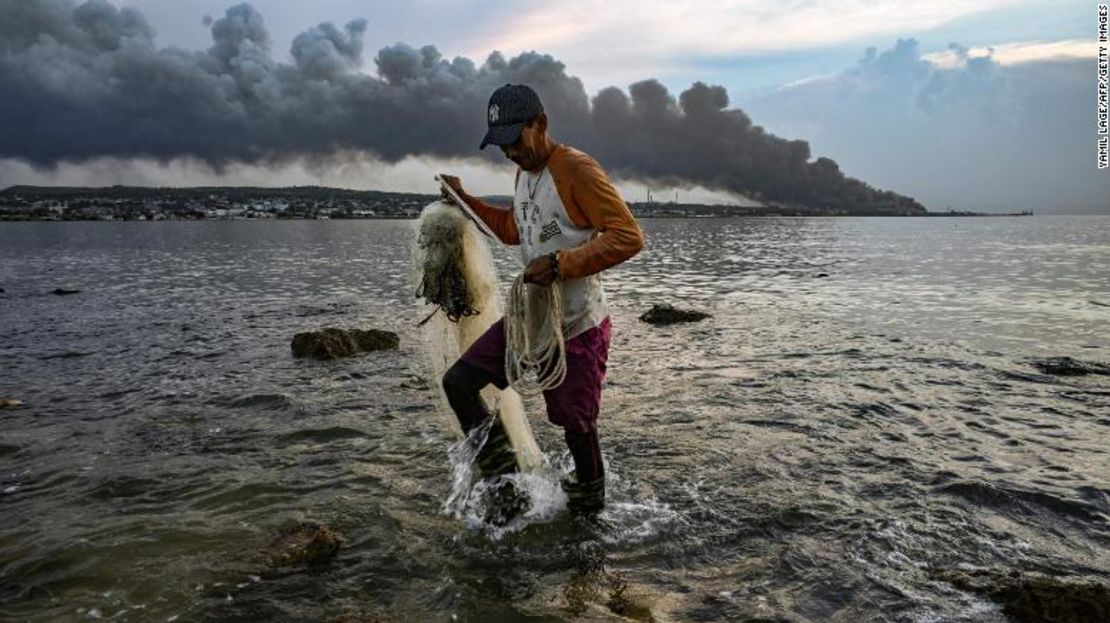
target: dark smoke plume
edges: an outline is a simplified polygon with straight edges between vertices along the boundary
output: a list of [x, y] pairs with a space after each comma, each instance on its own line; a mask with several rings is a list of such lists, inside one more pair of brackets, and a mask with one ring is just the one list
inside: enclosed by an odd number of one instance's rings
[[603, 89], [591, 102], [580, 81], [552, 56], [530, 52], [508, 59], [494, 51], [480, 66], [466, 58], [444, 59], [432, 45], [416, 49], [402, 43], [380, 49], [373, 60], [378, 75], [362, 74], [365, 19], [354, 20], [339, 28], [326, 22], [302, 32], [292, 43], [293, 64], [274, 61], [262, 16], [247, 2], [231, 7], [210, 25], [213, 44], [205, 52], [156, 47], [153, 30], [137, 9], [117, 8], [105, 0], [0, 0], [0, 115], [6, 126], [0, 137], [0, 157], [23, 159], [39, 167], [103, 156], [168, 160], [184, 156], [198, 157], [218, 169], [235, 162], [276, 162], [304, 156], [325, 158], [343, 148], [367, 150], [390, 162], [412, 155], [475, 156], [484, 128], [484, 109], [490, 93], [505, 82], [527, 82], [542, 96], [554, 136], [591, 153], [613, 172], [629, 177], [700, 185], [769, 199], [874, 212], [923, 210], [917, 202], [844, 177], [835, 162], [822, 157], [811, 163], [808, 143], [784, 140], [763, 132], [740, 109], [729, 109], [725, 88], [697, 83], [675, 98], [655, 79], [632, 84], [627, 94], [614, 87]]

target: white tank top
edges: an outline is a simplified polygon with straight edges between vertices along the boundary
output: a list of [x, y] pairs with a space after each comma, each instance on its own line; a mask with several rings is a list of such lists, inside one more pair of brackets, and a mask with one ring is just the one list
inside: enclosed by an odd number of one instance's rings
[[[580, 228], [570, 219], [559, 195], [549, 170], [545, 167], [537, 174], [522, 171], [517, 180], [513, 205], [513, 211], [519, 233], [521, 254], [525, 267], [536, 258], [552, 252], [579, 246], [588, 242], [597, 231], [591, 227]], [[607, 302], [601, 285], [600, 272], [588, 276], [564, 281], [564, 338], [569, 339], [599, 324], [608, 314]]]

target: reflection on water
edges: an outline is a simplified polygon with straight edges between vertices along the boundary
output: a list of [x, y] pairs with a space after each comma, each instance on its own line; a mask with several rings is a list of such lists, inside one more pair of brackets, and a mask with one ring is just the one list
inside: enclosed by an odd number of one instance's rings
[[[602, 441], [609, 467], [610, 505], [596, 525], [558, 513], [558, 488], [550, 487], [554, 511], [510, 530], [490, 531], [448, 508], [454, 471], [433, 392], [426, 384], [414, 322], [423, 315], [408, 286], [410, 222], [18, 223], [0, 225], [0, 397], [24, 400], [25, 408], [0, 411], [0, 618], [43, 620], [323, 620], [344, 615], [391, 620], [604, 620], [650, 610], [658, 620], [808, 619], [1005, 621], [996, 605], [929, 578], [929, 570], [962, 567], [1013, 568], [1107, 577], [1110, 539], [1110, 377], [1044, 377], [1026, 360], [1051, 355], [1110, 361], [1110, 220], [1102, 216], [1018, 219], [708, 219], [644, 221], [649, 244], [642, 255], [604, 276], [614, 315], [614, 339], [602, 412]], [[401, 333], [401, 350], [330, 363], [293, 360], [287, 346], [293, 333], [329, 325], [386, 328]], [[307, 519], [328, 523], [346, 539], [337, 559], [321, 568], [268, 569], [264, 546], [280, 528]], [[654, 329], [636, 318], [656, 301], [703, 309], [714, 318], [696, 324]], [[528, 400], [539, 439], [554, 466], [570, 468], [559, 432], [543, 421], [542, 401]], [[498, 260], [506, 286], [517, 270], [513, 253], [502, 249]], [[82, 291], [65, 297], [48, 293], [58, 286]]]

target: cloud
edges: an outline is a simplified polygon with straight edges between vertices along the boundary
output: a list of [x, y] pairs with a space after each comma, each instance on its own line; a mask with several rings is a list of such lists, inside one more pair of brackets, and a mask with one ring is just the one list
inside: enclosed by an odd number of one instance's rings
[[[921, 209], [913, 201], [845, 178], [831, 160], [810, 161], [810, 147], [802, 140], [787, 141], [766, 133], [738, 109], [730, 109], [726, 89], [698, 82], [675, 97], [653, 78], [632, 84], [627, 93], [611, 86], [590, 101], [580, 80], [568, 74], [564, 64], [550, 55], [526, 52], [509, 59], [494, 51], [480, 66], [464, 56], [445, 60], [433, 45], [417, 49], [402, 43], [382, 48], [372, 60], [377, 76], [364, 71], [363, 43], [368, 22], [356, 18], [340, 29], [327, 22], [308, 29], [292, 40], [292, 64], [275, 61], [262, 15], [246, 2], [232, 7], [210, 25], [212, 44], [205, 52], [156, 47], [152, 30], [138, 11], [95, 0], [78, 5], [71, 0], [0, 0], [0, 113], [9, 128], [0, 138], [0, 158], [21, 159], [41, 167], [93, 159], [198, 160], [217, 171], [244, 163], [280, 166], [290, 161], [335, 162], [338, 153], [369, 152], [385, 164], [411, 157], [440, 158], [474, 157], [484, 129], [480, 115], [492, 90], [507, 82], [530, 84], [540, 93], [556, 136], [597, 156], [609, 170], [628, 179], [648, 179], [796, 202], [876, 211]], [[500, 154], [486, 153], [486, 162], [500, 161]]]
[[[947, 54], [951, 62], [923, 56], [915, 39], [904, 39], [885, 51], [870, 48], [854, 68], [832, 77], [815, 79], [743, 100], [745, 109], [782, 135], [805, 135], [816, 149], [837, 159], [847, 172], [882, 186], [893, 187], [919, 198], [932, 208], [948, 207], [1008, 211], [1023, 209], [1071, 211], [1106, 211], [1105, 197], [1110, 195], [1110, 175], [1100, 175], [1095, 166], [1094, 103], [1090, 85], [1094, 75], [1090, 61], [1059, 54], [1028, 54], [1029, 45], [995, 46], [995, 50], [1015, 50], [1006, 64], [989, 52], [985, 54], [953, 44]], [[1038, 46], [1041, 52], [1073, 49], [1070, 44]], [[1036, 58], [1017, 62], [1014, 58]]]
[[352, 20], [341, 29], [326, 23], [308, 29], [292, 40], [292, 65], [275, 61], [263, 17], [248, 3], [233, 6], [211, 24], [212, 45], [204, 52], [155, 47], [153, 32], [138, 11], [95, 0], [78, 5], [69, 0], [0, 0], [0, 112], [11, 131], [0, 137], [0, 156], [21, 157], [44, 167], [61, 160], [104, 156], [164, 159], [188, 154], [217, 166], [231, 161], [277, 160], [292, 154], [326, 154], [343, 147], [372, 148], [386, 161], [421, 152], [448, 155], [474, 152], [483, 130], [473, 121], [494, 88], [505, 82], [541, 82], [549, 101], [569, 116], [585, 114], [587, 100], [580, 83], [549, 56], [527, 53], [508, 61], [495, 52], [480, 66], [466, 58], [444, 59], [432, 45], [416, 49], [401, 43], [381, 50], [373, 61], [381, 78], [365, 74], [362, 43], [366, 20]]
[[505, 27], [473, 41], [468, 47], [474, 53], [493, 48], [512, 52], [533, 49], [547, 49], [580, 71], [590, 66], [591, 86], [603, 86], [597, 80], [616, 81], [629, 75], [629, 66], [656, 76], [681, 67], [687, 71], [695, 69], [693, 59], [683, 67], [674, 59], [738, 58], [746, 55], [803, 50], [820, 50], [861, 40], [892, 37], [905, 33], [933, 29], [966, 18], [1023, 4], [1026, 0], [905, 0], [898, 2], [788, 0], [780, 3], [763, 0], [697, 0], [655, 4], [647, 11], [639, 0], [583, 0], [571, 2], [527, 2], [506, 16]]
[[966, 65], [970, 59], [989, 57], [992, 61], [1000, 65], [1012, 65], [1031, 62], [1088, 59], [1097, 58], [1097, 44], [1089, 40], [1072, 39], [1068, 40], [1046, 42], [1038, 41], [1012, 42], [993, 46], [969, 48], [953, 44], [945, 51], [923, 55], [923, 59], [928, 61], [940, 69], [957, 69]]

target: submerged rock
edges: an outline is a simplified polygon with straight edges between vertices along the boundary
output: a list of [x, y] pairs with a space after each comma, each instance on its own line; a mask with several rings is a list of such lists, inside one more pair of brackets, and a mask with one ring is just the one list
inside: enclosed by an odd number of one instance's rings
[[402, 389], [423, 390], [431, 389], [431, 385], [429, 385], [428, 381], [422, 377], [417, 376], [413, 376], [401, 382], [400, 386]]
[[282, 567], [300, 565], [317, 565], [331, 560], [337, 553], [341, 543], [341, 537], [326, 526], [313, 522], [303, 522], [283, 531], [267, 547], [271, 566]]
[[327, 619], [327, 623], [392, 623], [392, 619], [381, 613], [368, 613], [356, 609], [352, 609], [344, 612], [337, 616]]
[[80, 293], [80, 290], [72, 289], [60, 288], [56, 288], [50, 292], [55, 295], [68, 295]]
[[652, 608], [652, 599], [646, 595], [630, 593], [626, 590], [614, 590], [611, 594], [607, 606], [612, 612], [633, 621], [650, 622], [656, 621]]
[[381, 330], [370, 330], [327, 328], [320, 331], [298, 333], [292, 338], [291, 347], [295, 357], [313, 357], [317, 359], [335, 359], [360, 353], [381, 350], [396, 350], [399, 345], [399, 338], [395, 333]]
[[710, 314], [698, 311], [686, 310], [678, 309], [668, 304], [656, 304], [647, 312], [640, 316], [640, 320], [655, 325], [666, 325], [678, 323], [699, 321], [711, 317]]
[[1045, 374], [1060, 376], [1081, 376], [1093, 374], [1098, 375], [1110, 375], [1110, 365], [1094, 362], [1086, 362], [1066, 357], [1053, 357], [1042, 359], [1031, 360], [1030, 364]]
[[1110, 621], [1110, 586], [1091, 578], [1056, 577], [1035, 573], [1024, 573], [1017, 571], [978, 570], [974, 571], [942, 570], [931, 574], [934, 578], [948, 582], [960, 589], [985, 595], [1002, 605], [1003, 612], [1017, 621], [1028, 623], [1082, 623], [1098, 621]]

